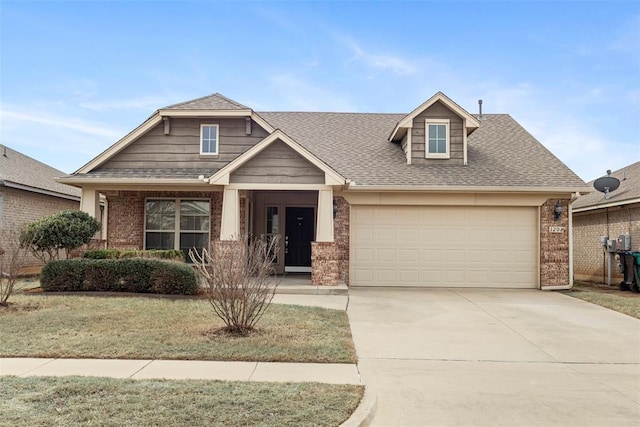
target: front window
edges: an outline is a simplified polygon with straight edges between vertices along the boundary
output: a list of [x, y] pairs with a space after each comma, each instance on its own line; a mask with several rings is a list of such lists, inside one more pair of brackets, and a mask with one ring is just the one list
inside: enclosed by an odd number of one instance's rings
[[186, 260], [190, 261], [188, 251], [194, 248], [200, 252], [208, 246], [210, 226], [210, 202], [206, 200], [160, 199], [150, 199], [146, 201], [145, 220], [145, 249], [178, 249], [184, 251]]
[[200, 154], [209, 155], [218, 155], [218, 134], [219, 126], [212, 124], [201, 124], [200, 150]]
[[449, 120], [441, 120], [426, 120], [426, 147], [425, 154], [427, 158], [449, 158], [449, 147], [450, 143], [449, 138]]

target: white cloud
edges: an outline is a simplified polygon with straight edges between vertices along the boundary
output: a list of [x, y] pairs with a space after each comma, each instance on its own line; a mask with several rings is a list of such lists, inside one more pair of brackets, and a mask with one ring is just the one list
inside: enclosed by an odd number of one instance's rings
[[413, 75], [417, 72], [417, 68], [408, 61], [394, 54], [386, 53], [374, 53], [366, 51], [358, 42], [350, 38], [342, 37], [338, 39], [341, 44], [349, 49], [353, 54], [351, 61], [361, 63], [370, 68], [385, 71], [389, 71], [396, 75], [403, 76]]
[[4, 107], [0, 107], [0, 116], [2, 117], [3, 129], [6, 125], [8, 128], [25, 127], [31, 124], [37, 124], [44, 125], [50, 128], [54, 128], [77, 132], [87, 135], [97, 136], [111, 138], [116, 138], [120, 133], [109, 127], [96, 123], [89, 122], [64, 116], [60, 116], [49, 113], [37, 112], [25, 112], [14, 109]]
[[169, 103], [162, 98], [158, 97], [144, 97], [142, 98], [116, 100], [101, 102], [93, 102], [85, 101], [78, 104], [81, 108], [87, 109], [93, 111], [102, 112], [112, 110], [144, 110], [152, 112]]

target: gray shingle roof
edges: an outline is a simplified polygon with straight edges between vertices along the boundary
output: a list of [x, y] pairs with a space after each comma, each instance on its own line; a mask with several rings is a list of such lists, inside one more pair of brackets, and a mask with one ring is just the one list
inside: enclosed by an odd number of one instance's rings
[[[622, 204], [626, 201], [636, 200], [640, 199], [640, 161], [639, 161], [611, 173], [612, 176], [620, 179], [620, 185], [618, 189], [610, 193], [610, 197], [606, 200], [604, 194], [597, 191], [580, 197], [574, 204], [572, 208], [576, 209], [592, 207], [596, 207], [600, 205], [615, 203]], [[592, 189], [594, 180], [587, 183]]]
[[[388, 142], [388, 136], [405, 114], [344, 113], [323, 112], [260, 112], [260, 116], [272, 126], [281, 130], [315, 155], [341, 175], [359, 185], [382, 186], [542, 187], [565, 188], [585, 187], [584, 182], [513, 119], [507, 114], [485, 114], [478, 128], [468, 138], [468, 165], [408, 165], [400, 144]], [[127, 169], [118, 171], [112, 170], [93, 171], [82, 177], [123, 178], [186, 178], [212, 174], [216, 171], [188, 169], [174, 170], [150, 169], [146, 170]], [[208, 96], [166, 107], [165, 109], [187, 110], [194, 109], [250, 109], [217, 93]]]
[[79, 189], [54, 181], [54, 179], [65, 175], [65, 173], [14, 150], [10, 148], [0, 144], [0, 184], [17, 184], [21, 186], [29, 187], [35, 191], [40, 190], [57, 193], [67, 196], [80, 197], [82, 192]]
[[318, 113], [294, 112], [260, 112], [261, 116], [273, 126], [280, 129], [317, 156], [342, 175], [361, 185], [401, 185], [541, 187], [584, 187], [584, 182], [507, 114], [484, 114], [479, 128], [468, 137], [468, 165], [408, 165], [399, 144], [390, 143], [387, 138], [394, 125], [405, 116], [400, 114]]
[[191, 100], [167, 106], [161, 109], [191, 110], [193, 109], [202, 110], [238, 110], [249, 109], [249, 108], [218, 93]]

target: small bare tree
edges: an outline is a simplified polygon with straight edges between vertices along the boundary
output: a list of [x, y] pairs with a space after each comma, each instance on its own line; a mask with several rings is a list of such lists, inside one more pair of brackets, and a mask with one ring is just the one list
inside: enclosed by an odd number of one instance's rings
[[190, 249], [189, 254], [203, 280], [208, 299], [215, 313], [226, 325], [225, 330], [235, 335], [246, 335], [251, 332], [271, 303], [280, 280], [272, 276], [275, 272], [274, 265], [278, 251], [278, 239], [252, 239], [242, 235], [238, 240], [217, 242], [217, 248], [205, 249], [201, 253]]
[[8, 300], [18, 289], [17, 287], [19, 272], [25, 264], [25, 258], [27, 251], [21, 247], [19, 233], [9, 231], [5, 233], [5, 245], [0, 248], [0, 307], [9, 305]]

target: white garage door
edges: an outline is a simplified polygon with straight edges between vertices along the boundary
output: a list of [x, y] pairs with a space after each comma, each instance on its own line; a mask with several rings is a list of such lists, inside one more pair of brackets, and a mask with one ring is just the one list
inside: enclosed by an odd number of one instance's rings
[[477, 287], [520, 288], [537, 288], [537, 208], [527, 207], [467, 207], [433, 206], [356, 206], [351, 208], [351, 266], [350, 283], [355, 286]]

